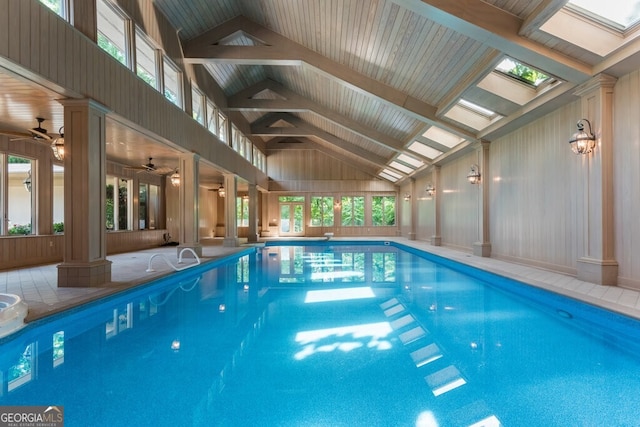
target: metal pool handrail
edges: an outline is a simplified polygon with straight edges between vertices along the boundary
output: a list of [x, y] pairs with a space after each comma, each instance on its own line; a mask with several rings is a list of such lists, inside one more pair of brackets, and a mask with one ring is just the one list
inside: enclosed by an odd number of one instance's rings
[[151, 265], [154, 258], [158, 256], [162, 257], [168, 265], [176, 271], [180, 271], [189, 268], [193, 267], [200, 264], [200, 260], [198, 256], [192, 248], [184, 248], [179, 252], [178, 259], [178, 264], [182, 264], [183, 252], [187, 251], [191, 252], [195, 258], [196, 262], [185, 266], [181, 267], [174, 266], [164, 253], [156, 253], [151, 256], [148, 262], [148, 267], [145, 272], [155, 272]]

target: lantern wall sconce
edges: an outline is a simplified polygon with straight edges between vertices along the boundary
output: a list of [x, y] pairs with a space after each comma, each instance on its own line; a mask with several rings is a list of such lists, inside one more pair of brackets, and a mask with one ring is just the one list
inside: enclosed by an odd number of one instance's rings
[[429, 196], [433, 196], [435, 193], [435, 186], [434, 188], [433, 184], [429, 183], [426, 188], [426, 191]]
[[57, 160], [62, 161], [64, 160], [65, 151], [64, 144], [64, 127], [60, 127], [59, 132], [60, 136], [58, 138], [54, 139], [51, 145], [51, 148], [54, 156]]
[[[595, 146], [596, 138], [592, 131], [592, 128], [589, 120], [583, 118], [577, 122], [577, 126], [578, 132], [574, 133], [569, 141], [572, 151], [576, 154], [588, 154], [592, 152]], [[586, 122], [589, 128], [589, 132], [588, 133], [584, 131], [584, 123]]]
[[411, 194], [407, 193], [405, 193], [404, 197], [404, 201], [406, 202], [410, 201], [411, 197]]
[[181, 181], [181, 178], [177, 169], [176, 169], [174, 173], [170, 176], [170, 180], [171, 184], [175, 187], [179, 186]]
[[223, 185], [221, 185], [218, 189], [218, 196], [224, 198], [226, 196], [226, 192]]
[[472, 184], [479, 184], [481, 176], [480, 172], [479, 171], [478, 165], [474, 164], [475, 165], [472, 165], [470, 170], [468, 174], [467, 175], [467, 180]]

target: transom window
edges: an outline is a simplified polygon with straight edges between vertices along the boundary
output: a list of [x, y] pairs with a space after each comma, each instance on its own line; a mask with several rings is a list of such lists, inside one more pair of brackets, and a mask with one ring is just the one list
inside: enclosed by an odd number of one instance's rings
[[98, 0], [96, 4], [97, 6], [97, 12], [98, 46], [104, 50], [111, 56], [124, 65], [128, 65], [127, 56], [127, 42], [125, 28], [125, 17], [115, 10], [111, 4], [103, 0]]
[[138, 29], [136, 29], [136, 74], [151, 86], [157, 89], [158, 86], [157, 81], [157, 72], [156, 49], [143, 33]]

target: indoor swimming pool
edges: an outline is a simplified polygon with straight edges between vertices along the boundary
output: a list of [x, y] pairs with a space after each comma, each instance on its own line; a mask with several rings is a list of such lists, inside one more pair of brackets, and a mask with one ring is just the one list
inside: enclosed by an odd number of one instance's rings
[[32, 324], [0, 341], [0, 406], [31, 405], [64, 407], [64, 426], [398, 426], [634, 426], [639, 424], [640, 378], [640, 324], [635, 320], [397, 244], [328, 241], [324, 242], [290, 242], [247, 249], [235, 255], [197, 266], [132, 290]]

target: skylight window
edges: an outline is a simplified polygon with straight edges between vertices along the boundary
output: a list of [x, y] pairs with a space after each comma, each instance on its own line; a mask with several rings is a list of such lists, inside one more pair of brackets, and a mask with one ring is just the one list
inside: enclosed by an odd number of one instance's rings
[[425, 157], [430, 159], [434, 159], [442, 154], [442, 151], [440, 151], [424, 144], [416, 141], [410, 145], [408, 149]]
[[424, 162], [420, 160], [414, 158], [405, 154], [400, 154], [396, 159], [411, 166], [415, 168], [418, 168], [424, 165]]
[[592, 15], [597, 18], [602, 18], [609, 23], [617, 24], [622, 29], [626, 29], [638, 22], [640, 19], [640, 0], [610, 0], [606, 1], [600, 0], [572, 0], [568, 2], [568, 6], [577, 11], [582, 12], [586, 11], [588, 15]]
[[459, 105], [475, 112], [486, 117], [491, 118], [495, 117], [496, 113], [493, 111], [463, 99], [460, 99], [458, 103], [459, 103]]
[[402, 172], [408, 174], [409, 174], [415, 171], [411, 168], [403, 164], [396, 161], [394, 161], [389, 164], [389, 166]]
[[530, 85], [537, 87], [544, 82], [550, 79], [550, 77], [541, 72], [521, 63], [509, 58], [505, 58], [495, 69], [511, 77]]

